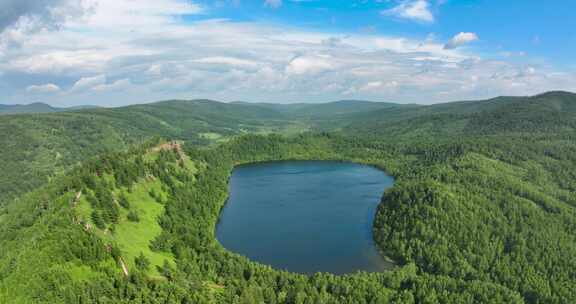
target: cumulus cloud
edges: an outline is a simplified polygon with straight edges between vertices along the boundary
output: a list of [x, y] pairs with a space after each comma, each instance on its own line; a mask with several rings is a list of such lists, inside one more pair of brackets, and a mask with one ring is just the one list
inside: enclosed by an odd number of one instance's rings
[[58, 92], [61, 90], [60, 89], [57, 85], [50, 83], [46, 84], [40, 85], [33, 85], [26, 87], [26, 91], [30, 93], [41, 93], [39, 94], [48, 93], [53, 93]]
[[396, 81], [382, 82], [384, 81], [371, 81], [360, 87], [359, 91], [364, 92], [378, 93], [385, 92], [389, 93], [390, 92], [394, 91], [399, 87], [399, 83]]
[[264, 0], [264, 5], [271, 8], [278, 8], [282, 6], [283, 2], [283, 0]]
[[471, 42], [475, 41], [479, 39], [478, 35], [476, 33], [466, 32], [460, 32], [460, 33], [456, 35], [445, 44], [444, 48], [448, 50], [453, 49], [455, 49], [464, 45]]
[[125, 90], [131, 87], [132, 85], [130, 79], [121, 79], [113, 82], [109, 84], [100, 84], [96, 86], [92, 87], [92, 90], [97, 91], [110, 91], [121, 90]]
[[394, 16], [400, 18], [407, 19], [420, 22], [431, 23], [435, 21], [435, 18], [433, 14], [430, 9], [430, 4], [428, 0], [406, 0], [391, 9], [382, 11], [381, 14], [387, 16]]
[[106, 75], [96, 75], [98, 76], [88, 77], [83, 77], [76, 81], [71, 89], [71, 91], [83, 91], [91, 89], [95, 87], [100, 86], [105, 84], [107, 80]]
[[334, 69], [336, 65], [334, 59], [329, 56], [323, 55], [311, 55], [307, 56], [299, 56], [291, 60], [286, 67], [286, 72], [289, 74], [301, 75], [304, 74], [315, 74], [320, 72], [329, 70]]
[[59, 84], [59, 89], [45, 87], [44, 91], [60, 92], [56, 94], [42, 94], [43, 101], [61, 105], [73, 105], [77, 102], [113, 106], [175, 98], [202, 98], [277, 102], [334, 100], [344, 98], [385, 100], [405, 102], [429, 102], [487, 97], [497, 95], [529, 94], [552, 89], [576, 89], [576, 76], [567, 72], [559, 73], [547, 66], [536, 65], [528, 67], [517, 63], [483, 58], [461, 48], [446, 48], [444, 43], [424, 37], [420, 39], [385, 35], [369, 32], [347, 35], [311, 31], [255, 22], [235, 22], [224, 20], [180, 21], [180, 13], [203, 14], [202, 8], [192, 2], [181, 0], [138, 1], [130, 0], [91, 0], [95, 10], [82, 18], [63, 23], [59, 31], [42, 30], [17, 36], [21, 46], [16, 48], [9, 45], [0, 46], [0, 92], [6, 102], [18, 102], [42, 91], [37, 82]]

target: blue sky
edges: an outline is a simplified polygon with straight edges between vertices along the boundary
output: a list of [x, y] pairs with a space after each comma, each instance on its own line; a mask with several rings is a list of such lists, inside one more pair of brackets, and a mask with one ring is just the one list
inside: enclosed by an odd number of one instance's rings
[[551, 2], [510, 0], [250, 0], [137, 0], [7, 0], [0, 3], [0, 62], [0, 103], [25, 103], [41, 101], [62, 106], [89, 104], [113, 106], [176, 98], [208, 98], [225, 101], [241, 100], [265, 102], [322, 102], [341, 99], [366, 99], [379, 101], [433, 103], [455, 100], [487, 98], [499, 95], [530, 95], [549, 90], [576, 90], [576, 65], [572, 54], [576, 53], [576, 2], [565, 0]]
[[298, 0], [294, 1], [282, 1], [282, 5], [275, 9], [271, 9], [260, 1], [244, 1], [235, 4], [214, 4], [214, 1], [201, 1], [208, 9], [209, 14], [205, 16], [191, 16], [191, 21], [203, 18], [225, 18], [235, 21], [255, 21], [272, 23], [333, 33], [337, 35], [354, 34], [370, 31], [376, 34], [403, 36], [424, 39], [430, 34], [434, 34], [440, 39], [449, 39], [455, 34], [463, 31], [477, 33], [481, 38], [474, 46], [476, 50], [485, 54], [497, 56], [502, 52], [524, 52], [536, 61], [543, 60], [559, 64], [576, 65], [573, 58], [576, 51], [576, 19], [574, 15], [576, 8], [576, 1], [561, 0], [550, 3], [543, 1], [509, 0], [471, 0], [429, 1], [429, 10], [434, 16], [434, 22], [423, 21], [382, 15], [382, 11], [392, 9], [403, 1]]

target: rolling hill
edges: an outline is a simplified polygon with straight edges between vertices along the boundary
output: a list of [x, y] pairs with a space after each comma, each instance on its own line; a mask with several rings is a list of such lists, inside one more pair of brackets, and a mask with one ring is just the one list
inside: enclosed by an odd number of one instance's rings
[[[177, 139], [200, 144], [215, 142], [240, 134], [251, 133], [297, 133], [308, 130], [324, 121], [316, 116], [325, 108], [328, 113], [342, 112], [342, 103], [319, 105], [300, 105], [276, 107], [264, 104], [230, 104], [207, 100], [170, 100], [151, 104], [137, 105], [118, 108], [99, 108], [60, 112], [39, 114], [17, 115], [8, 115], [0, 117], [0, 155], [3, 172], [9, 172], [0, 178], [0, 202], [37, 187], [48, 180], [50, 176], [59, 173], [85, 159], [107, 152], [124, 150], [129, 146], [143, 141], [148, 138], [158, 136]], [[366, 110], [389, 105], [365, 102], [353, 108], [356, 112], [365, 107]], [[303, 119], [301, 110], [296, 110], [302, 106], [313, 108], [316, 117]], [[344, 108], [351, 108], [348, 101]]]
[[[503, 97], [482, 101], [469, 101], [427, 106], [345, 101], [316, 105], [229, 104], [206, 100], [176, 100], [111, 109], [97, 109], [39, 114], [8, 115], [0, 117], [1, 196], [0, 225], [0, 303], [9, 303], [473, 303], [570, 303], [576, 301], [574, 290], [576, 262], [576, 142], [575, 138], [576, 94], [564, 92], [552, 92], [530, 97]], [[342, 276], [323, 274], [307, 276], [272, 269], [225, 250], [214, 238], [214, 228], [227, 195], [229, 173], [235, 165], [261, 161], [288, 159], [325, 159], [361, 162], [377, 166], [394, 176], [397, 184], [385, 194], [373, 224], [374, 239], [380, 250], [399, 264], [397, 269], [381, 273], [359, 273]]]
[[282, 114], [265, 108], [256, 108], [210, 101], [168, 101], [147, 105], [140, 105], [111, 109], [105, 108], [43, 114], [7, 115], [0, 117], [0, 161], [2, 172], [6, 172], [0, 179], [0, 202], [39, 186], [48, 180], [50, 176], [59, 173], [81, 161], [105, 152], [120, 151], [133, 144], [139, 143], [151, 137], [159, 136], [184, 140], [195, 143], [206, 143], [249, 132], [259, 133], [287, 131], [305, 129], [305, 125], [285, 119]]
[[12, 114], [35, 113], [51, 113], [60, 111], [60, 109], [51, 106], [47, 104], [41, 103], [31, 103], [33, 104], [21, 105], [0, 105], [0, 115]]
[[489, 135], [517, 133], [532, 134], [536, 133], [549, 134], [568, 134], [576, 129], [576, 94], [567, 92], [550, 92], [530, 97], [499, 97], [487, 100], [458, 102], [408, 108], [393, 108], [355, 114], [348, 117], [347, 131], [353, 133], [374, 134], [391, 136], [395, 135], [408, 136], [451, 135]]
[[99, 108], [96, 106], [92, 106], [88, 105], [84, 106], [77, 106], [65, 108], [54, 107], [44, 103], [30, 103], [32, 104], [20, 105], [6, 105], [0, 104], [0, 115], [21, 114], [44, 113], [49, 113], [69, 111], [79, 110]]
[[359, 101], [341, 101], [323, 104], [302, 104], [286, 105], [239, 103], [223, 103], [207, 100], [176, 100], [117, 108], [86, 109], [77, 111], [0, 117], [0, 155], [3, 172], [8, 172], [0, 178], [0, 202], [41, 185], [53, 174], [58, 173], [81, 161], [104, 152], [119, 151], [153, 136], [177, 139], [199, 144], [222, 141], [232, 136], [248, 133], [283, 133], [292, 134], [310, 130], [334, 131], [339, 130], [351, 135], [389, 137], [463, 136], [467, 135], [519, 133], [568, 134], [576, 127], [576, 94], [565, 92], [550, 92], [532, 97], [500, 97], [488, 100], [459, 102], [427, 106]]

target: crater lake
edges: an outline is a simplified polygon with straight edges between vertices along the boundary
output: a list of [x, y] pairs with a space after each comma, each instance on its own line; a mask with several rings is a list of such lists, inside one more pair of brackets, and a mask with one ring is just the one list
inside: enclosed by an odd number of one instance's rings
[[394, 179], [375, 167], [355, 163], [331, 161], [281, 161], [243, 165], [235, 168], [230, 179], [228, 200], [221, 213], [216, 232], [217, 239], [227, 250], [246, 256], [252, 260], [278, 269], [307, 274], [322, 272], [344, 274], [359, 271], [382, 271], [393, 267], [392, 263], [384, 260], [373, 241], [372, 226], [375, 212], [385, 190], [393, 185]]

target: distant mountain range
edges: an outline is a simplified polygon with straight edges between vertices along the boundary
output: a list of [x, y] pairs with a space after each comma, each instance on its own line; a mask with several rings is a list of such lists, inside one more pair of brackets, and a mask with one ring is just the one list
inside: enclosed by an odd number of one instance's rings
[[63, 108], [54, 107], [47, 104], [38, 102], [24, 105], [6, 105], [0, 104], [0, 115], [15, 114], [21, 114], [44, 113], [49, 113], [69, 111], [86, 109], [90, 109], [99, 108], [96, 106], [92, 106], [88, 105], [84, 106], [78, 106]]
[[[133, 144], [154, 136], [205, 144], [223, 141], [237, 135], [249, 133], [268, 133], [297, 134], [308, 131], [317, 132], [340, 132], [344, 134], [363, 137], [372, 136], [393, 138], [428, 138], [432, 136], [463, 137], [487, 135], [544, 134], [555, 136], [562, 134], [573, 134], [576, 129], [576, 94], [567, 92], [550, 92], [530, 97], [499, 97], [487, 100], [455, 102], [431, 105], [400, 104], [351, 100], [312, 104], [283, 104], [238, 102], [226, 103], [208, 100], [172, 100], [114, 108], [77, 107], [71, 108], [57, 108], [41, 103], [0, 107], [0, 132], [0, 172], [10, 172], [0, 176], [0, 201], [36, 187], [55, 171], [61, 171], [93, 155], [124, 149]], [[26, 158], [22, 157], [21, 151], [30, 151]], [[49, 113], [45, 115], [28, 115], [24, 113]]]
[[[207, 99], [187, 100], [172, 100], [162, 101], [146, 104], [131, 105], [117, 108], [121, 111], [125, 109], [137, 109], [175, 107], [185, 111], [207, 109], [232, 114], [237, 114], [243, 112], [254, 118], [274, 119], [307, 120], [318, 122], [327, 121], [334, 124], [343, 119], [349, 124], [355, 121], [364, 122], [392, 122], [427, 115], [466, 115], [483, 112], [488, 112], [515, 106], [527, 107], [531, 110], [558, 111], [574, 111], [573, 101], [576, 97], [576, 93], [561, 91], [552, 91], [533, 96], [502, 96], [485, 100], [458, 101], [430, 105], [412, 104], [404, 104], [388, 102], [378, 102], [362, 100], [342, 100], [323, 103], [298, 103], [284, 104], [238, 101], [227, 103]], [[91, 105], [84, 105], [69, 107], [54, 107], [46, 103], [39, 102], [23, 105], [6, 105], [0, 104], [0, 115], [15, 114], [48, 113], [82, 110], [94, 110], [102, 107]]]

